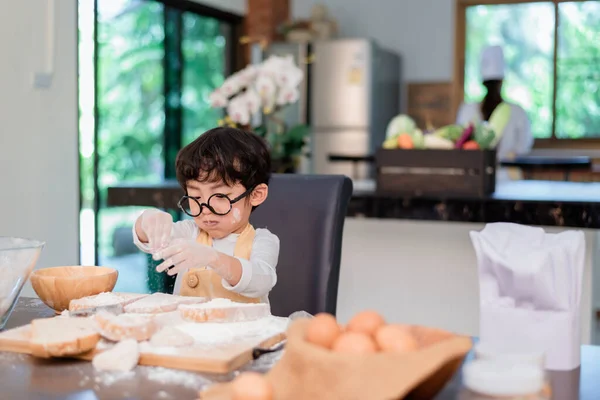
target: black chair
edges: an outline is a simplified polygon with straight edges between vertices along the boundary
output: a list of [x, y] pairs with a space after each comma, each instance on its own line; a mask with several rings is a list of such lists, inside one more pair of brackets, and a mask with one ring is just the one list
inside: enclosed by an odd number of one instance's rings
[[348, 204], [352, 195], [352, 180], [343, 176], [274, 174], [270, 182], [268, 199], [252, 213], [251, 222], [255, 228], [267, 228], [280, 238], [280, 254], [277, 269], [278, 281], [269, 297], [273, 314], [286, 317], [296, 311], [305, 311], [314, 315], [319, 312], [336, 313], [343, 229]]

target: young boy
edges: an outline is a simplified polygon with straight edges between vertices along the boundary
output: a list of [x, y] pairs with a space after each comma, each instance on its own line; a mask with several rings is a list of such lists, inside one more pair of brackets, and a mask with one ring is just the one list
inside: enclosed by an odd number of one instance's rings
[[271, 164], [269, 151], [264, 141], [258, 135], [233, 128], [221, 127], [207, 131], [179, 152], [176, 162], [177, 178], [185, 193], [179, 203], [179, 208], [194, 219], [174, 223], [170, 214], [156, 209], [145, 210], [135, 223], [133, 235], [135, 243], [142, 251], [153, 254], [154, 260], [164, 260], [157, 268], [158, 272], [166, 271], [170, 275], [177, 274], [174, 293], [189, 296], [223, 297], [242, 302], [259, 302], [268, 303], [268, 294], [277, 282], [275, 270], [279, 253], [279, 238], [266, 229], [255, 229], [248, 223], [252, 211], [267, 199]]

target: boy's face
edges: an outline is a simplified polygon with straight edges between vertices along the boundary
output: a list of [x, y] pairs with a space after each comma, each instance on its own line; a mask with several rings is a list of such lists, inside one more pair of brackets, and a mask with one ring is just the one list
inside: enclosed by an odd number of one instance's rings
[[[268, 186], [264, 184], [256, 186], [253, 191], [243, 198], [231, 205], [231, 211], [225, 215], [219, 215], [212, 213], [208, 207], [204, 206], [200, 215], [194, 219], [198, 227], [209, 234], [209, 236], [215, 239], [221, 239], [233, 233], [240, 233], [246, 226], [249, 222], [250, 215], [253, 207], [261, 204], [266, 200], [268, 193]], [[248, 190], [242, 184], [238, 183], [232, 186], [229, 186], [223, 182], [212, 183], [208, 182], [188, 181], [186, 186], [188, 196], [196, 198], [200, 204], [208, 203], [210, 197], [216, 194], [226, 195], [231, 200], [235, 199], [246, 192]], [[215, 196], [210, 201], [213, 207], [220, 202], [228, 200]]]

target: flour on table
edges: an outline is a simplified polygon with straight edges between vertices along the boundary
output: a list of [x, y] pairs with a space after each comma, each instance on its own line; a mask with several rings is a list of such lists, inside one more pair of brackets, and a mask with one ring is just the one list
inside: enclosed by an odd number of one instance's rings
[[160, 367], [144, 367], [142, 371], [143, 371], [148, 379], [164, 385], [176, 385], [185, 387], [189, 389], [198, 390], [205, 385], [212, 382], [202, 375], [191, 372]]
[[[194, 344], [189, 350], [204, 350], [209, 351], [216, 348], [221, 348], [225, 349], [236, 343], [243, 342], [254, 342], [257, 344], [278, 334], [285, 333], [289, 321], [285, 318], [275, 317], [272, 316], [253, 321], [229, 323], [191, 323], [189, 322], [177, 325], [174, 328], [190, 336], [194, 339]], [[148, 353], [168, 355], [180, 355], [182, 350], [174, 347], [156, 346], [151, 342], [141, 342], [140, 347], [142, 353]]]
[[180, 330], [175, 327], [171, 327], [167, 326], [162, 329], [153, 335], [149, 343], [157, 347], [183, 347], [192, 346], [195, 342], [192, 336]]
[[[100, 371], [94, 379], [94, 382], [103, 386], [110, 386], [118, 382], [125, 380], [130, 380], [136, 378], [136, 372], [134, 371], [120, 372], [122, 371]], [[85, 376], [80, 382], [80, 386], [85, 386], [90, 380], [89, 376]]]

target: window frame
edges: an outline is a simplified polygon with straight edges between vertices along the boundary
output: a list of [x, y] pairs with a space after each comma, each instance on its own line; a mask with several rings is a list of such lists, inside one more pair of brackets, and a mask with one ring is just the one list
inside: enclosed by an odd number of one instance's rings
[[242, 46], [239, 45], [240, 41], [244, 34], [245, 16], [222, 10], [203, 4], [195, 2], [192, 0], [154, 0], [163, 4], [164, 6], [172, 8], [182, 12], [191, 12], [202, 16], [214, 18], [231, 25], [232, 29], [232, 46], [230, 47], [228, 56], [229, 64], [231, 70], [227, 71], [228, 75], [244, 67], [244, 55]]
[[546, 139], [535, 139], [534, 148], [560, 149], [575, 148], [600, 148], [600, 138], [564, 139], [557, 138], [555, 133], [556, 121], [557, 82], [558, 78], [557, 67], [558, 56], [557, 47], [559, 31], [559, 3], [582, 2], [587, 0], [455, 0], [455, 14], [454, 18], [455, 26], [455, 43], [453, 72], [452, 105], [453, 115], [456, 115], [458, 109], [464, 98], [464, 86], [466, 39], [466, 12], [468, 7], [482, 5], [503, 5], [533, 3], [553, 3], [555, 12], [553, 66], [553, 84], [552, 107], [553, 118], [552, 127], [552, 134], [550, 138]]

